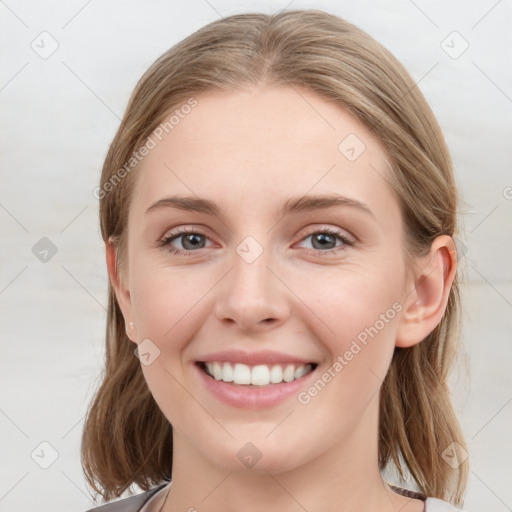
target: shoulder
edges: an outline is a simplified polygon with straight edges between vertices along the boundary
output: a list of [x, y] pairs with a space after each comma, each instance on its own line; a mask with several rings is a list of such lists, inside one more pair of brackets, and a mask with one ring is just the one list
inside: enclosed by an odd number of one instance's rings
[[443, 500], [436, 498], [431, 497], [427, 497], [423, 494], [419, 492], [407, 489], [388, 483], [388, 486], [395, 492], [404, 496], [417, 499], [425, 502], [424, 512], [465, 512], [458, 508]]
[[443, 500], [438, 499], [430, 497], [426, 499], [425, 506], [425, 512], [465, 512], [460, 509], [455, 507], [449, 503]]
[[148, 502], [150, 498], [168, 484], [163, 484], [148, 491], [113, 502], [104, 504], [88, 510], [85, 512], [139, 512], [144, 505]]

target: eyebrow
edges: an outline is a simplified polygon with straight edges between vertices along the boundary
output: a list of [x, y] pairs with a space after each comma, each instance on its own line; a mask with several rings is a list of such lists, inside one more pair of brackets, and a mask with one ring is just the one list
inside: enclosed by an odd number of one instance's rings
[[[312, 195], [308, 196], [302, 196], [288, 199], [281, 208], [276, 211], [276, 217], [281, 217], [291, 213], [301, 213], [329, 208], [339, 206], [351, 207], [356, 209], [375, 218], [374, 214], [367, 205], [357, 200], [339, 195]], [[166, 207], [170, 207], [188, 211], [193, 211], [221, 217], [222, 213], [221, 209], [215, 202], [203, 198], [174, 195], [160, 199], [153, 204], [147, 209], [146, 214], [157, 209]]]

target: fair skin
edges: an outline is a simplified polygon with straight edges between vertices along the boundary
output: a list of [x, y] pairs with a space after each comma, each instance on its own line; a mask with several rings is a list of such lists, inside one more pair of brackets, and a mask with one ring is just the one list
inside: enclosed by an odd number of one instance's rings
[[[164, 510], [168, 511], [249, 512], [332, 512], [422, 512], [423, 502], [398, 495], [386, 487], [378, 469], [378, 421], [379, 391], [395, 349], [420, 343], [442, 318], [456, 269], [454, 240], [446, 236], [436, 238], [428, 255], [412, 264], [405, 258], [403, 225], [398, 200], [383, 177], [389, 174], [384, 148], [361, 123], [339, 106], [303, 89], [264, 86], [229, 92], [209, 92], [196, 96], [199, 105], [142, 160], [129, 210], [127, 268], [118, 279], [113, 244], [106, 244], [109, 273], [127, 325], [128, 334], [135, 345], [149, 338], [161, 354], [142, 370], [153, 396], [173, 428], [172, 486]], [[276, 350], [318, 362], [312, 385], [367, 327], [371, 326], [397, 302], [401, 308], [357, 355], [307, 404], [299, 403], [296, 395], [270, 408], [236, 408], [219, 401], [198, 379], [195, 364], [199, 356], [223, 349]], [[275, 216], [289, 198], [326, 194], [344, 196], [364, 204], [371, 213], [350, 204]], [[147, 211], [157, 200], [174, 195], [208, 198], [220, 207], [220, 216], [164, 206]], [[337, 147], [348, 134], [356, 134], [366, 149], [352, 162]], [[250, 235], [264, 250], [256, 260], [248, 264], [235, 250]], [[250, 441], [263, 456], [252, 468], [242, 464], [236, 453]], [[328, 227], [355, 241], [352, 246], [333, 236], [324, 249], [318, 234]], [[206, 235], [182, 236], [163, 247], [157, 242], [183, 228]], [[171, 254], [171, 249], [190, 251], [187, 255]], [[163, 505], [163, 494], [153, 510]]]

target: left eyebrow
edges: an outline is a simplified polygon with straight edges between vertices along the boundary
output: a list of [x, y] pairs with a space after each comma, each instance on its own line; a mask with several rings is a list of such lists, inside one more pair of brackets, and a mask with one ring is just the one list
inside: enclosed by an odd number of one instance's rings
[[278, 216], [283, 216], [291, 212], [301, 213], [315, 210], [331, 208], [337, 206], [343, 206], [355, 208], [375, 218], [374, 214], [366, 204], [354, 199], [339, 195], [314, 195], [310, 196], [303, 196], [289, 199], [278, 212]]
[[[276, 212], [276, 217], [281, 217], [291, 213], [302, 213], [316, 210], [325, 209], [337, 206], [341, 206], [354, 208], [375, 218], [375, 216], [367, 205], [357, 200], [339, 195], [310, 195], [291, 198]], [[163, 198], [157, 201], [146, 210], [146, 214], [153, 210], [165, 207], [171, 207], [189, 211], [194, 211], [220, 217], [222, 213], [221, 209], [215, 202], [202, 198], [177, 195]]]

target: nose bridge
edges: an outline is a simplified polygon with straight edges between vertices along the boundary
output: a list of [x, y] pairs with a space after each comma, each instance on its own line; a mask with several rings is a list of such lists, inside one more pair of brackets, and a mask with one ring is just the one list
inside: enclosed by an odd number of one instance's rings
[[232, 269], [226, 277], [216, 304], [216, 313], [219, 320], [224, 321], [228, 320], [237, 324], [245, 330], [259, 329], [270, 324], [274, 325], [285, 318], [288, 313], [287, 301], [284, 288], [271, 269], [276, 266], [273, 260], [273, 251], [259, 243], [254, 237], [248, 236], [236, 247], [231, 262]]

